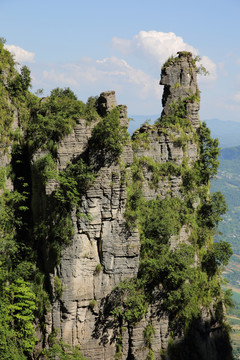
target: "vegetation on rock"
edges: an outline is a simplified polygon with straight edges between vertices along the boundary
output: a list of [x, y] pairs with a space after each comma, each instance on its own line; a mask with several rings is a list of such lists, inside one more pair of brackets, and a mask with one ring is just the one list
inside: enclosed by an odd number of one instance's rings
[[[55, 276], [51, 287], [48, 272], [44, 273], [43, 257], [47, 257], [53, 270], [60, 262], [62, 249], [70, 244], [74, 234], [72, 215], [78, 216], [85, 195], [98, 176], [99, 167], [118, 164], [124, 145], [130, 144], [127, 129], [120, 124], [121, 108], [117, 106], [102, 118], [97, 112], [95, 98], [89, 98], [87, 104], [82, 103], [69, 88], [53, 90], [48, 98], [40, 99], [29, 92], [31, 74], [26, 66], [17, 72], [12, 58], [0, 40], [0, 116], [1, 148], [12, 156], [11, 162], [0, 168], [0, 238], [0, 352], [3, 359], [30, 359], [37, 343], [35, 332], [36, 323], [44, 329], [44, 317], [51, 302], [61, 299], [64, 289], [60, 277]], [[186, 105], [199, 100], [199, 92], [170, 104], [170, 113], [164, 116], [151, 128], [169, 136], [173, 129], [181, 135], [171, 140], [185, 151], [189, 141], [197, 142], [199, 149], [199, 158], [191, 165], [185, 154], [181, 165], [173, 162], [158, 163], [149, 157], [135, 156], [129, 172], [122, 169], [121, 186], [127, 181], [127, 200], [125, 213], [126, 227], [123, 231], [130, 233], [136, 226], [140, 234], [141, 246], [139, 269], [136, 277], [120, 282], [111, 295], [115, 302], [110, 306], [111, 314], [120, 325], [134, 326], [146, 315], [151, 305], [155, 304], [159, 312], [167, 314], [173, 339], [176, 335], [188, 334], [201, 317], [201, 310], [206, 307], [214, 306], [216, 320], [224, 327], [223, 304], [230, 304], [228, 292], [225, 296], [221, 288], [221, 272], [232, 253], [229, 244], [223, 241], [213, 244], [213, 235], [227, 208], [222, 193], [209, 194], [209, 181], [217, 174], [219, 148], [217, 140], [211, 139], [209, 128], [203, 123], [198, 133], [194, 134]], [[70, 134], [80, 118], [84, 118], [89, 125], [95, 123], [87, 146], [82, 155], [75, 158], [62, 171], [58, 171], [58, 144], [66, 135]], [[83, 359], [79, 349], [64, 344], [54, 330], [48, 341], [49, 348], [44, 349], [39, 355], [46, 359]], [[173, 197], [170, 189], [164, 197], [159, 195], [147, 201], [143, 196], [144, 168], [150, 175], [149, 186], [157, 191], [159, 183], [174, 176], [181, 180], [180, 197]], [[31, 171], [39, 180], [39, 192], [43, 197], [38, 219], [33, 219], [32, 206]], [[148, 149], [150, 145], [149, 131], [142, 131], [131, 141], [136, 152], [141, 148]], [[155, 359], [151, 341], [155, 331], [150, 318], [144, 332], [145, 345], [149, 350], [147, 359]], [[120, 332], [115, 359], [122, 358], [122, 330]], [[50, 194], [44, 194], [44, 188], [52, 179], [56, 186]], [[98, 264], [93, 272], [96, 276], [105, 270], [102, 264]], [[94, 297], [88, 305], [93, 313], [98, 302]], [[183, 229], [187, 234], [187, 241], [180, 242], [180, 233]], [[11, 177], [13, 190], [7, 189], [6, 180]], [[168, 61], [165, 67], [178, 60], [174, 58]], [[192, 59], [191, 68], [195, 68], [197, 59]], [[18, 123], [14, 131], [12, 125], [17, 118]], [[88, 222], [88, 214], [83, 214]]]

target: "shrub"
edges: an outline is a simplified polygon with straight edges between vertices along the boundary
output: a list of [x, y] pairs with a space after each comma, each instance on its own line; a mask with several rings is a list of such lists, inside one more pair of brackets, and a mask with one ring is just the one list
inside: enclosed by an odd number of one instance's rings
[[145, 314], [147, 310], [148, 305], [144, 291], [139, 281], [135, 279], [130, 279], [119, 283], [117, 287], [114, 289], [115, 297], [115, 301], [114, 308], [111, 313], [118, 319], [123, 319], [131, 324], [135, 324], [140, 321]]
[[106, 155], [114, 160], [118, 158], [121, 154], [123, 149], [123, 145], [126, 144], [128, 137], [127, 129], [120, 124], [120, 111], [119, 107], [116, 107], [97, 124], [94, 128], [92, 132], [92, 136], [90, 142], [90, 146], [99, 156], [104, 158]]
[[94, 274], [99, 274], [102, 270], [102, 266], [99, 262], [99, 264], [97, 264], [95, 269]]
[[54, 279], [54, 285], [56, 296], [59, 300], [61, 297], [63, 292], [63, 288], [62, 283], [60, 278], [56, 275]]
[[89, 304], [89, 308], [93, 311], [97, 304], [97, 301], [94, 299], [92, 299]]

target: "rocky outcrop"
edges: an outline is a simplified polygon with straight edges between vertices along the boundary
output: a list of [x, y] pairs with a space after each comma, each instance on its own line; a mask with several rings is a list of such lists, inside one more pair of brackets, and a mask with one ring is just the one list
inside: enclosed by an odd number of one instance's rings
[[198, 112], [200, 108], [200, 102], [191, 100], [193, 96], [197, 96], [199, 99], [199, 92], [197, 84], [197, 77], [195, 61], [193, 58], [191, 53], [182, 51], [178, 53], [178, 57], [170, 58], [167, 62], [163, 67], [162, 71], [160, 84], [164, 86], [164, 90], [163, 94], [162, 103], [163, 107], [162, 116], [170, 114], [171, 105], [173, 102], [177, 102], [180, 98], [183, 100], [188, 99], [187, 104], [187, 110], [192, 126], [196, 129], [199, 127], [200, 123]]
[[102, 93], [101, 93], [97, 101], [97, 107], [98, 111], [101, 116], [104, 116], [110, 112], [113, 108], [117, 106], [117, 104], [115, 96], [115, 91], [107, 91]]
[[[120, 281], [135, 276], [138, 270], [140, 243], [137, 229], [131, 231], [127, 229], [124, 215], [127, 195], [126, 190], [126, 183], [123, 179], [133, 160], [133, 152], [131, 147], [128, 143], [124, 149], [121, 157], [125, 164], [124, 170], [119, 162], [108, 163], [99, 170], [96, 180], [83, 197], [81, 208], [76, 209], [71, 213], [74, 229], [74, 235], [70, 245], [61, 252], [61, 263], [53, 269], [47, 262], [44, 266], [46, 271], [52, 271], [49, 275], [53, 293], [55, 288], [54, 280], [57, 276], [60, 280], [63, 291], [60, 300], [55, 297], [51, 311], [47, 317], [46, 337], [56, 328], [60, 330], [59, 335], [66, 343], [73, 345], [80, 345], [83, 353], [87, 357], [93, 359], [102, 359], [113, 358], [115, 353], [115, 343], [110, 341], [112, 334], [111, 328], [105, 339], [106, 346], [102, 346], [102, 340], [94, 335], [97, 317], [100, 311], [103, 300]], [[68, 162], [73, 161], [86, 150], [92, 129], [96, 123], [87, 124], [86, 119], [79, 119], [72, 133], [61, 141], [58, 148], [58, 171], [64, 170]], [[113, 92], [101, 93], [100, 102], [104, 104], [105, 114], [117, 105]], [[46, 201], [40, 193], [39, 178], [33, 174], [33, 204]], [[42, 190], [49, 197], [59, 184], [54, 180], [50, 180]], [[121, 125], [125, 128], [128, 124], [126, 107], [121, 106], [120, 117]], [[33, 163], [46, 154], [46, 151], [40, 151], [34, 156]], [[35, 220], [39, 215], [39, 206], [34, 206]], [[43, 207], [42, 211], [47, 210]]]
[[[164, 66], [162, 72], [161, 84], [164, 85], [162, 118], [171, 114], [171, 103], [183, 99], [191, 126], [186, 132], [184, 139], [181, 131], [173, 128], [161, 128], [161, 119], [158, 125], [151, 126], [145, 125], [133, 135], [133, 145], [129, 142], [125, 144], [120, 159], [104, 163], [98, 170], [95, 182], [91, 185], [82, 198], [81, 206], [72, 210], [71, 216], [74, 232], [70, 245], [62, 249], [60, 263], [56, 265], [49, 264], [50, 258], [43, 259], [45, 271], [48, 277], [52, 293], [52, 306], [46, 317], [45, 342], [54, 329], [59, 329], [58, 335], [64, 342], [74, 346], [79, 345], [84, 356], [91, 360], [107, 360], [114, 359], [116, 355], [116, 347], [121, 337], [121, 360], [145, 360], [149, 353], [144, 334], [147, 324], [151, 323], [155, 330], [152, 335], [151, 348], [154, 359], [165, 359], [170, 337], [169, 318], [167, 312], [159, 312], [159, 300], [149, 305], [147, 313], [137, 324], [117, 323], [111, 311], [114, 307], [114, 287], [124, 280], [132, 278], [137, 275], [140, 255], [140, 242], [138, 228], [129, 229], [126, 223], [125, 214], [127, 203], [127, 183], [131, 182], [130, 167], [137, 158], [141, 162], [142, 178], [142, 192], [145, 199], [150, 200], [160, 196], [163, 200], [168, 196], [182, 198], [182, 176], [179, 170], [185, 161], [190, 168], [199, 156], [198, 146], [194, 138], [194, 133], [198, 132], [200, 124], [198, 114], [199, 107], [198, 92], [194, 62], [190, 53], [181, 52]], [[65, 169], [67, 164], [85, 153], [88, 146], [92, 131], [97, 122], [88, 123], [85, 119], [78, 119], [77, 124], [70, 135], [66, 136], [58, 145], [58, 172]], [[215, 330], [216, 322], [212, 321], [213, 315], [207, 314], [196, 328], [195, 334], [201, 343], [202, 359], [220, 359], [216, 346], [215, 338], [222, 339], [221, 329]], [[41, 211], [45, 211], [45, 207], [35, 205], [50, 195], [59, 186], [56, 180], [49, 181], [44, 188], [39, 185], [39, 179], [33, 174], [33, 210], [35, 220]], [[98, 112], [105, 117], [117, 104], [113, 90], [101, 94], [97, 101]], [[172, 173], [168, 173], [153, 182], [152, 178], [154, 170], [149, 164], [149, 158], [158, 166], [171, 163], [173, 167]], [[180, 242], [187, 243], [192, 230], [183, 225], [178, 235], [171, 238], [171, 246], [174, 250]], [[127, 110], [126, 106], [120, 106], [120, 120], [123, 127], [128, 126]], [[46, 154], [40, 150], [33, 158], [33, 163]], [[62, 295], [57, 294], [56, 277], [61, 283]], [[187, 351], [185, 359], [190, 359]], [[207, 320], [209, 327], [204, 325]]]

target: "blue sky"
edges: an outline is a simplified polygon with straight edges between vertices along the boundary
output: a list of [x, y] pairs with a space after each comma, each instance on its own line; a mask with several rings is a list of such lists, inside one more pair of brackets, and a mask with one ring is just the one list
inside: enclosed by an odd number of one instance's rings
[[199, 87], [201, 91], [201, 106], [200, 115], [202, 120], [214, 118], [225, 120], [240, 121], [240, 48], [239, 44], [240, 28], [239, 16], [240, 12], [240, 0], [204, 0], [200, 2], [185, 0], [157, 1], [125, 0], [118, 1], [109, 0], [95, 1], [67, 0], [0, 0], [0, 35], [6, 39], [8, 48], [14, 53], [17, 61], [28, 66], [32, 74], [33, 93], [40, 88], [44, 88], [44, 95], [48, 95], [51, 89], [58, 87], [70, 87], [82, 101], [86, 101], [88, 97], [97, 95], [106, 90], [115, 90], [118, 103], [128, 105], [129, 114], [148, 115], [161, 113], [161, 87], [159, 83], [161, 66], [168, 57], [180, 50], [188, 50], [202, 57], [203, 64], [210, 72], [210, 77], [199, 77]]

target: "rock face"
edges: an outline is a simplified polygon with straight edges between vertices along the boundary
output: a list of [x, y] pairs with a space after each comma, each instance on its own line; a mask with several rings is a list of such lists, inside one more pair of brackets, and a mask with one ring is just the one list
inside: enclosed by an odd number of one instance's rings
[[108, 113], [115, 107], [117, 106], [117, 104], [115, 96], [115, 91], [107, 91], [102, 93], [101, 93], [99, 98], [98, 99], [97, 104], [98, 112], [99, 112], [101, 116], [105, 116]]
[[[157, 304], [151, 304], [142, 320], [135, 325], [116, 324], [113, 316], [108, 310], [107, 305], [114, 288], [122, 280], [132, 278], [137, 275], [140, 255], [140, 242], [138, 229], [129, 229], [126, 225], [125, 213], [127, 202], [127, 184], [125, 178], [130, 172], [130, 167], [133, 162], [133, 157], [142, 161], [143, 185], [143, 195], [146, 200], [154, 199], [158, 196], [182, 197], [181, 185], [182, 177], [177, 170], [186, 158], [190, 167], [199, 157], [198, 147], [193, 136], [199, 129], [200, 124], [198, 115], [199, 103], [192, 100], [198, 91], [196, 77], [196, 72], [191, 54], [182, 52], [163, 68], [161, 82], [164, 87], [162, 117], [170, 114], [172, 102], [177, 102], [179, 98], [186, 101], [187, 116], [192, 125], [192, 130], [187, 132], [183, 144], [181, 131], [171, 129], [167, 132], [161, 128], [161, 120], [158, 126], [144, 126], [133, 135], [134, 147], [129, 143], [125, 145], [120, 160], [105, 164], [99, 169], [96, 180], [83, 196], [81, 207], [72, 211], [71, 216], [74, 227], [74, 233], [70, 244], [62, 250], [60, 263], [55, 266], [50, 265], [48, 258], [43, 259], [44, 265], [52, 291], [52, 306], [46, 318], [45, 342], [54, 329], [59, 329], [59, 336], [64, 342], [74, 346], [79, 345], [84, 356], [91, 360], [108, 360], [116, 358], [116, 348], [121, 332], [121, 360], [144, 360], [150, 357], [143, 333], [150, 320], [155, 330], [153, 335], [151, 348], [155, 359], [167, 359], [162, 355], [168, 346], [170, 334], [168, 313], [158, 313]], [[87, 147], [95, 123], [88, 124], [85, 119], [79, 119], [73, 132], [61, 141], [58, 148], [58, 171], [66, 169], [67, 164], [83, 154]], [[195, 331], [195, 335], [201, 343], [201, 355], [196, 359], [222, 359], [215, 345], [215, 339], [222, 337], [221, 328], [211, 326], [211, 314], [203, 309], [202, 319]], [[35, 220], [39, 216], [39, 212], [44, 211], [44, 205], [35, 206], [58, 187], [58, 183], [53, 180], [47, 183], [45, 188], [39, 186], [39, 181], [33, 173], [33, 208]], [[114, 91], [109, 91], [101, 94], [97, 101], [99, 113], [104, 116], [117, 106]], [[157, 164], [173, 164], [175, 172], [154, 183], [152, 179], [153, 173], [148, 162], [149, 157]], [[176, 248], [179, 242], [187, 242], [191, 232], [184, 226], [178, 236], [172, 237], [172, 248]], [[126, 107], [121, 107], [120, 118], [122, 126], [126, 127], [128, 123]], [[62, 293], [60, 298], [57, 294], [55, 283], [57, 277], [61, 281]], [[40, 150], [35, 156], [34, 161], [46, 154]], [[210, 322], [208, 327], [204, 326], [204, 321]], [[140, 141], [143, 137], [147, 140], [144, 144]], [[185, 359], [190, 359], [187, 353]]]
[[[178, 57], [172, 59], [163, 67], [162, 72], [160, 84], [164, 85], [164, 89], [162, 101], [163, 109], [162, 115], [168, 115], [170, 111], [170, 105], [173, 101], [177, 102], [180, 97], [183, 101], [184, 100], [196, 94], [199, 96], [198, 88], [197, 83], [197, 76], [196, 72], [195, 63], [191, 53], [183, 52], [179, 52]], [[189, 118], [194, 128], [197, 129], [200, 124], [198, 113], [201, 103], [189, 100], [187, 105], [187, 109], [189, 116]]]

